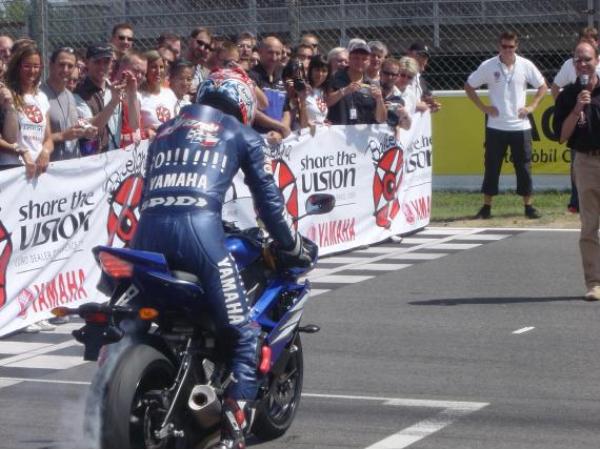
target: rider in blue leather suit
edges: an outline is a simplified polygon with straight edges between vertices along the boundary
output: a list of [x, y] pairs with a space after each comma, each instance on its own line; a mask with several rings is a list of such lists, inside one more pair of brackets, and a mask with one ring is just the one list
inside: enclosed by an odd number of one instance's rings
[[[200, 278], [221, 337], [231, 343], [231, 367], [235, 379], [226, 392], [225, 420], [235, 416], [238, 423], [225, 423], [220, 445], [227, 447], [243, 444], [240, 415], [244, 410], [244, 403], [255, 399], [257, 392], [256, 374], [258, 325], [248, 319], [249, 307], [244, 286], [233, 259], [226, 247], [221, 215], [225, 194], [238, 170], [242, 169], [254, 199], [256, 208], [270, 235], [279, 243], [282, 250], [292, 257], [303, 258], [302, 241], [285, 219], [283, 198], [272, 176], [270, 161], [264, 157], [262, 137], [245, 124], [250, 124], [254, 115], [256, 102], [252, 82], [241, 69], [225, 69], [213, 73], [199, 89], [197, 104], [184, 107], [178, 116], [161, 126], [148, 152], [140, 219], [133, 244], [134, 248], [164, 253], [172, 269], [194, 273]], [[227, 407], [232, 413], [227, 416]]]

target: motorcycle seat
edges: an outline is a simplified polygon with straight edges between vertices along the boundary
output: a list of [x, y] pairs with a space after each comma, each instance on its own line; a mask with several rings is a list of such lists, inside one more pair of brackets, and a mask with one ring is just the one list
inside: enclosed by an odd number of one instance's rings
[[192, 273], [184, 271], [177, 270], [173, 270], [171, 271], [173, 275], [173, 276], [179, 280], [188, 282], [196, 284], [199, 284], [200, 280], [199, 277]]

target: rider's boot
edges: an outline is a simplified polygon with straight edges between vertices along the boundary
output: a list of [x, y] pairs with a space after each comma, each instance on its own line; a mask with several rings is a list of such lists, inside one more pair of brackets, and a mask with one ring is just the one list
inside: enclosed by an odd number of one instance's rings
[[240, 449], [245, 448], [245, 444], [244, 431], [247, 427], [246, 415], [244, 411], [244, 402], [240, 402], [232, 399], [225, 399], [223, 403], [222, 415], [221, 436], [220, 440], [214, 448], [229, 449]]

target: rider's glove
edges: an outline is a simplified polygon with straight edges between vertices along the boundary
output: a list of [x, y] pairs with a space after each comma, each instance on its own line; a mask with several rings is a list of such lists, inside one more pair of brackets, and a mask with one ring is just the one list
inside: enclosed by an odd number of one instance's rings
[[282, 269], [289, 268], [310, 268], [316, 258], [318, 251], [318, 246], [308, 239], [303, 237], [299, 234], [297, 234], [294, 248], [287, 250], [283, 250], [276, 244], [270, 248], [276, 258], [278, 267]]

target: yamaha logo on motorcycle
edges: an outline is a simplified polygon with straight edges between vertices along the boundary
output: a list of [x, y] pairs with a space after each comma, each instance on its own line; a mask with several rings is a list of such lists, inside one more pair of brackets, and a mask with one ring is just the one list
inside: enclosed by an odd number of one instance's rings
[[[201, 300], [204, 293], [201, 280], [194, 274], [169, 269], [168, 262], [162, 254], [128, 249], [99, 246], [93, 250], [103, 272], [98, 288], [111, 298], [106, 304], [88, 303], [76, 308], [59, 307], [52, 311], [58, 316], [77, 314], [87, 322], [82, 328], [73, 332], [74, 337], [85, 345], [84, 359], [100, 361], [90, 391], [97, 396], [88, 396], [86, 416], [97, 417], [96, 430], [100, 446], [108, 448], [185, 448], [210, 446], [218, 440], [223, 408], [223, 395], [229, 384], [235, 383], [209, 313]], [[303, 378], [303, 357], [300, 332], [314, 333], [320, 330], [316, 325], [299, 326], [310, 291], [310, 282], [299, 283], [298, 278], [308, 272], [317, 261], [317, 246], [310, 243], [312, 264], [306, 268], [278, 266], [268, 240], [259, 228], [240, 230], [228, 225], [226, 244], [234, 260], [222, 261], [222, 283], [238, 273], [242, 278], [252, 306], [249, 317], [261, 327], [257, 372], [260, 390], [243, 425], [261, 440], [269, 440], [284, 434], [293, 421], [300, 402]], [[308, 198], [305, 209], [306, 215], [327, 213], [333, 209], [336, 200], [329, 194], [317, 194]]]

